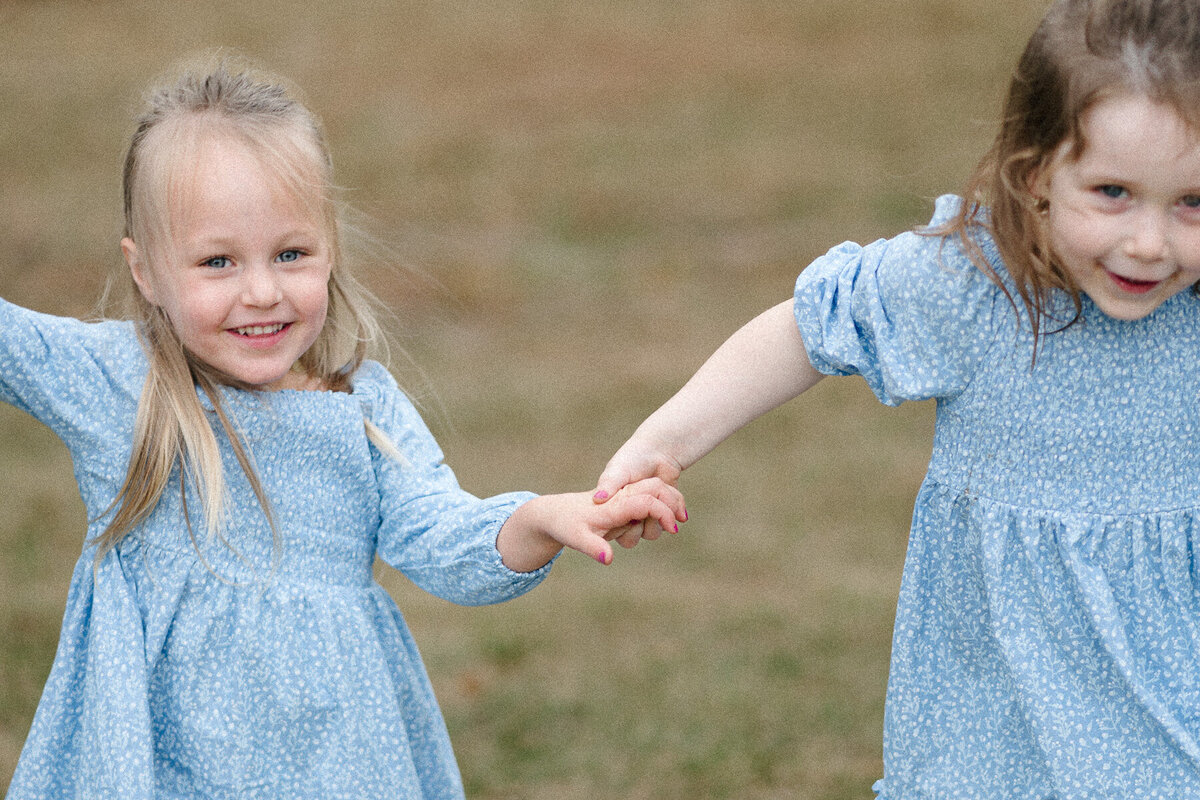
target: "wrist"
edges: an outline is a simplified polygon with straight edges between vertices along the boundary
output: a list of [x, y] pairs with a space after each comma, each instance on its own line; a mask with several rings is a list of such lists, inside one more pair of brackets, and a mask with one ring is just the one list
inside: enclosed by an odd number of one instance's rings
[[[628, 443], [631, 452], [637, 454], [655, 468], [655, 473], [664, 479], [677, 477], [685, 468], [699, 458], [691, 453], [695, 437], [669, 424], [668, 420], [657, 419], [652, 415], [635, 432]], [[664, 476], [664, 471], [670, 474]]]
[[562, 545], [550, 535], [546, 512], [547, 498], [540, 495], [520, 505], [502, 526], [497, 536], [496, 545], [504, 565], [516, 572], [530, 572], [545, 566], [561, 551]]

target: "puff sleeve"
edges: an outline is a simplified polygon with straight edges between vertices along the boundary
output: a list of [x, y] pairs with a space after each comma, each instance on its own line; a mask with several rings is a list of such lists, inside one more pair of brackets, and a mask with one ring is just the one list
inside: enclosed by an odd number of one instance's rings
[[[833, 375], [861, 375], [881, 402], [892, 406], [908, 400], [952, 397], [965, 390], [996, 337], [1002, 318], [1011, 318], [1003, 289], [969, 260], [956, 242], [943, 236], [909, 233], [863, 246], [852, 243], [840, 244], [806, 268], [795, 283], [794, 312], [811, 364], [822, 373]], [[944, 222], [957, 210], [958, 198], [940, 198], [931, 226]], [[984, 252], [997, 264], [991, 239], [980, 242]]]

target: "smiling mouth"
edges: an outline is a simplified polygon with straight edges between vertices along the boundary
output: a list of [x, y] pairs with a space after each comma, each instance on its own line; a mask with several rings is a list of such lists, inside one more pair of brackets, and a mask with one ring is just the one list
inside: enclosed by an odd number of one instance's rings
[[1136, 280], [1124, 277], [1110, 271], [1108, 274], [1110, 278], [1117, 287], [1126, 292], [1133, 294], [1143, 294], [1149, 292], [1163, 282], [1157, 280], [1151, 281]]
[[250, 337], [257, 336], [269, 336], [281, 331], [288, 325], [285, 323], [277, 323], [270, 325], [263, 325], [240, 327], [232, 329], [237, 335]]

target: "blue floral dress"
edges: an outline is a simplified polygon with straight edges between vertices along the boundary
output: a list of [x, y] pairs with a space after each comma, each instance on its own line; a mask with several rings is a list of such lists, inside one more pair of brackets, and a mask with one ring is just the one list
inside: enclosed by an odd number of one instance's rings
[[[85, 546], [73, 574], [57, 655], [7, 796], [13, 800], [67, 797], [131, 800], [158, 798], [462, 798], [463, 790], [444, 724], [412, 636], [392, 598], [372, 579], [377, 554], [426, 590], [459, 604], [482, 604], [507, 600], [535, 586], [550, 568], [520, 575], [504, 567], [494, 544], [499, 527], [528, 494], [508, 494], [482, 501], [460, 489], [427, 428], [382, 365], [367, 362], [354, 377], [353, 393], [221, 391], [251, 450], [278, 529], [277, 541], [225, 439], [219, 435], [230, 499], [224, 541], [208, 541], [193, 501], [191, 533], [185, 523], [177, 474], [150, 518], [96, 565], [92, 546]], [[130, 323], [85, 323], [39, 314], [0, 301], [0, 397], [44, 421], [68, 446], [89, 520], [88, 539], [103, 531], [129, 461], [133, 421], [147, 362]], [[381, 427], [404, 455], [399, 461], [382, 455], [365, 435], [364, 418]]]
[[[916, 501], [895, 624], [884, 733], [884, 776], [874, 787], [881, 800], [1200, 798], [1200, 299], [1183, 291], [1142, 321], [1120, 321], [1105, 316], [1085, 296], [1081, 321], [1043, 339], [1035, 362], [1028, 321], [950, 239], [907, 234], [863, 247], [845, 243], [803, 271], [795, 288], [795, 315], [812, 363], [827, 374], [860, 374], [884, 404], [935, 397], [937, 412], [932, 461]], [[992, 242], [981, 234], [979, 241], [1009, 290], [1015, 291]], [[932, 222], [950, 219], [961, 201], [942, 197]], [[1055, 313], [1068, 320], [1073, 310], [1066, 301]]]

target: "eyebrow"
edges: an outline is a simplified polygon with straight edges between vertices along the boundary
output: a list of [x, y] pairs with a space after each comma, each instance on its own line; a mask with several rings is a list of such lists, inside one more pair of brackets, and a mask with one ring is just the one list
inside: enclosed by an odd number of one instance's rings
[[[329, 238], [320, 226], [289, 228], [278, 234], [272, 235], [271, 240], [277, 247], [286, 243], [299, 240], [306, 241], [314, 240], [318, 242], [327, 242]], [[220, 234], [207, 235], [191, 240], [188, 244], [204, 248], [215, 247], [219, 249], [229, 247], [236, 244], [237, 237]]]

